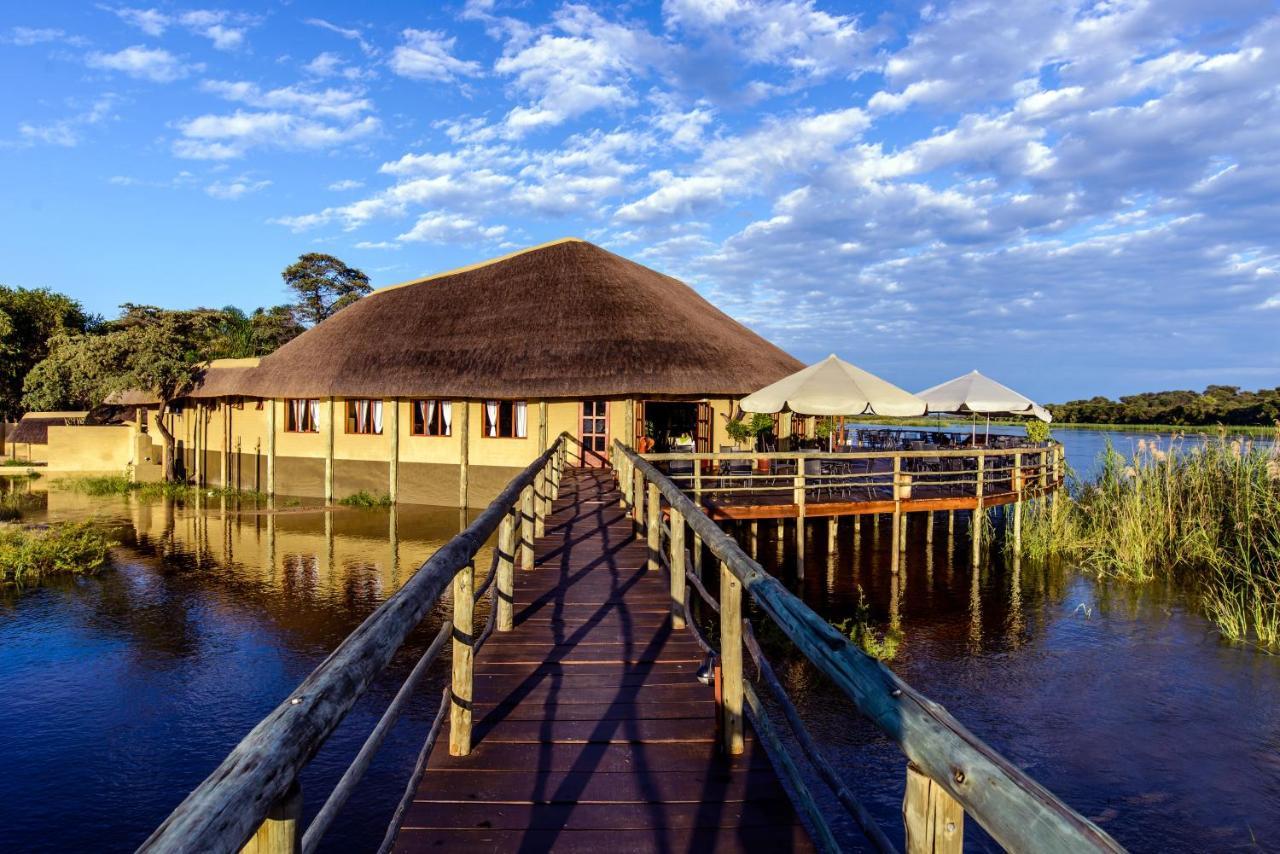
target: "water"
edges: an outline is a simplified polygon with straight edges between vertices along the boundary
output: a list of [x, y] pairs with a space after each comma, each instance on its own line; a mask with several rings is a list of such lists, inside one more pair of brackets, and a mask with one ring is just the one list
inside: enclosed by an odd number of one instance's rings
[[[117, 524], [122, 542], [115, 568], [100, 575], [0, 597], [0, 757], [0, 850], [132, 850], [232, 747], [459, 526], [457, 510], [398, 509], [394, 549], [387, 510], [322, 512], [300, 507], [273, 517], [218, 504], [190, 507], [53, 493], [27, 514], [31, 520], [103, 517]], [[997, 558], [973, 577], [961, 520], [951, 547], [942, 523], [929, 550], [916, 520], [898, 585], [888, 573], [888, 525], [877, 536], [867, 522], [857, 549], [846, 521], [833, 558], [826, 555], [824, 526], [814, 525], [804, 583], [795, 582], [788, 546], [779, 555], [770, 524], [761, 525], [760, 560], [802, 591], [813, 606], [836, 622], [854, 613], [860, 584], [877, 627], [902, 632], [894, 669], [1045, 785], [1136, 852], [1280, 848], [1280, 658], [1222, 643], [1182, 590], [1158, 585], [1099, 584], [1067, 567], [1004, 566]], [[904, 759], [836, 693], [802, 666], [779, 661], [779, 669], [823, 747], [893, 838], [900, 837]], [[444, 683], [439, 664], [325, 841], [330, 852], [375, 849], [412, 768]], [[306, 816], [314, 814], [420, 652], [439, 628], [441, 614], [433, 614], [303, 775]], [[1075, 467], [1101, 450], [1105, 433], [1057, 431]], [[969, 821], [967, 839], [973, 851], [985, 847], [980, 831]], [[1115, 439], [1122, 451], [1139, 438], [1126, 432]]]

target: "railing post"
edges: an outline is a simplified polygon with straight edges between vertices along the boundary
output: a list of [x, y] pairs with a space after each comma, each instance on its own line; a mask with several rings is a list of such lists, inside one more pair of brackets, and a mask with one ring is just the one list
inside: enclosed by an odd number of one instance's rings
[[633, 520], [637, 529], [643, 528], [644, 522], [644, 507], [645, 479], [643, 471], [638, 467], [634, 467], [633, 474]]
[[908, 762], [906, 786], [903, 803], [903, 816], [905, 828], [906, 854], [960, 854], [963, 850], [964, 811], [960, 804], [944, 789], [912, 764]]
[[683, 629], [686, 624], [684, 609], [686, 590], [686, 565], [685, 532], [686, 527], [683, 513], [671, 506], [669, 515], [670, 533], [669, 545], [670, 561], [670, 588], [672, 623], [674, 629]]
[[722, 560], [720, 568], [720, 593], [719, 597], [721, 642], [720, 656], [722, 671], [722, 731], [726, 752], [732, 755], [740, 754], [744, 752], [742, 617], [741, 610], [742, 586], [740, 580], [732, 572], [727, 562]]
[[901, 458], [895, 452], [892, 457], [892, 497], [894, 504], [891, 532], [891, 574], [897, 574], [900, 569], [901, 535], [902, 520], [900, 475], [901, 471]]
[[971, 530], [971, 542], [972, 546], [971, 563], [973, 568], [979, 567], [984, 516], [983, 498], [984, 488], [984, 470], [985, 452], [979, 451], [977, 455], [976, 470], [975, 499], [975, 506], [972, 517]]
[[647, 519], [646, 526], [648, 561], [648, 571], [655, 574], [658, 570], [662, 538], [660, 491], [656, 482], [649, 482], [647, 496]]
[[302, 814], [302, 799], [300, 784], [295, 780], [280, 799], [274, 803], [258, 828], [241, 850], [241, 854], [298, 854], [301, 850], [302, 834], [299, 827]]
[[497, 586], [497, 604], [496, 631], [510, 631], [513, 627], [514, 599], [514, 559], [516, 535], [514, 513], [510, 510], [500, 524], [498, 542], [498, 559], [495, 582]]
[[463, 756], [470, 754], [471, 745], [473, 681], [474, 601], [474, 561], [470, 561], [453, 578], [453, 624], [450, 729], [450, 755]]
[[520, 513], [521, 517], [521, 567], [526, 570], [532, 569], [534, 564], [534, 508], [533, 485], [528, 485], [522, 490], [521, 495]]
[[534, 481], [534, 538], [541, 538], [545, 532], [546, 477], [545, 466], [537, 472]]

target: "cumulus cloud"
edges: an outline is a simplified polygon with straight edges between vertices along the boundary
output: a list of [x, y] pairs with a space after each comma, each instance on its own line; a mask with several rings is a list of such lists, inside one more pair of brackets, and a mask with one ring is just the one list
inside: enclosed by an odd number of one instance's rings
[[443, 211], [432, 211], [420, 216], [410, 230], [398, 236], [397, 240], [401, 242], [424, 242], [441, 244], [454, 243], [470, 243], [497, 240], [507, 231], [505, 225], [483, 226], [475, 220], [467, 217], [456, 216]]
[[243, 175], [234, 179], [213, 182], [205, 187], [205, 192], [213, 198], [221, 200], [237, 200], [249, 194], [255, 193], [264, 189], [273, 183], [269, 180], [256, 180]]
[[472, 77], [481, 74], [481, 66], [477, 61], [459, 59], [453, 54], [457, 39], [439, 31], [405, 29], [402, 33], [402, 43], [393, 50], [388, 64], [394, 73], [411, 79], [450, 83], [460, 77]]
[[186, 77], [199, 66], [189, 66], [167, 50], [160, 48], [150, 48], [140, 45], [135, 45], [113, 53], [91, 52], [85, 58], [86, 65], [92, 68], [122, 73], [130, 77], [160, 83], [172, 82]]
[[154, 37], [161, 37], [170, 27], [179, 27], [209, 40], [217, 50], [232, 50], [242, 46], [248, 29], [259, 21], [255, 16], [223, 10], [191, 10], [172, 14], [155, 8], [105, 7], [128, 25]]

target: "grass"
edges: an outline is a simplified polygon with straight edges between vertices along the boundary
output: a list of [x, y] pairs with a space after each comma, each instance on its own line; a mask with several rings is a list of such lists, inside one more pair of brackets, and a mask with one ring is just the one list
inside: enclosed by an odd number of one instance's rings
[[245, 499], [266, 498], [261, 493], [220, 487], [202, 487], [180, 482], [152, 482], [140, 483], [131, 481], [127, 475], [89, 476], [59, 479], [52, 482], [53, 488], [95, 496], [136, 494], [145, 499], [170, 498], [189, 498], [197, 493], [209, 497], [224, 497]]
[[1280, 446], [1260, 447], [1248, 439], [1230, 439], [1224, 428], [1213, 441], [1184, 446], [1179, 436], [1164, 444], [1140, 440], [1134, 456], [1126, 458], [1108, 445], [1096, 479], [1077, 485], [1071, 497], [1063, 496], [1056, 505], [1037, 501], [1023, 519], [1023, 553], [1033, 557], [1069, 556], [1097, 574], [1139, 582], [1176, 576], [1196, 585], [1204, 611], [1227, 639], [1255, 642], [1266, 649], [1280, 650]]
[[339, 504], [350, 507], [363, 508], [389, 507], [392, 503], [390, 496], [386, 494], [376, 495], [365, 490], [361, 490], [339, 500]]
[[858, 599], [853, 616], [843, 620], [835, 627], [869, 655], [881, 661], [890, 661], [895, 657], [902, 639], [901, 632], [892, 628], [886, 631], [883, 635], [876, 631], [872, 623], [870, 607], [859, 584], [858, 589]]
[[46, 465], [42, 462], [31, 462], [15, 459], [6, 459], [0, 462], [0, 466], [9, 467], [36, 467]]
[[0, 585], [21, 587], [37, 583], [48, 577], [60, 575], [94, 575], [109, 562], [109, 550], [115, 543], [100, 524], [92, 522], [58, 524], [42, 528], [22, 528], [0, 529]]

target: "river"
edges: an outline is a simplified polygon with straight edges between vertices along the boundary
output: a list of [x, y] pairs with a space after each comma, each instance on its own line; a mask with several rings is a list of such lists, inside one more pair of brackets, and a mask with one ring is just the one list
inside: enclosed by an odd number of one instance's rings
[[[124, 497], [92, 498], [54, 490], [28, 513], [29, 520], [99, 518], [111, 521], [122, 540], [113, 568], [96, 577], [0, 593], [0, 751], [7, 773], [0, 776], [0, 848], [25, 851], [132, 850], [234, 745], [459, 526], [457, 509], [339, 510], [295, 507], [271, 516], [250, 505], [147, 503]], [[854, 613], [859, 585], [881, 631], [895, 625], [903, 638], [891, 667], [1045, 785], [1136, 852], [1280, 848], [1280, 658], [1222, 641], [1184, 593], [1173, 586], [1101, 583], [1066, 566], [1006, 566], [997, 556], [974, 575], [960, 524], [952, 544], [941, 527], [930, 548], [915, 529], [897, 586], [887, 571], [887, 525], [878, 536], [868, 522], [856, 548], [847, 522], [832, 556], [815, 536], [802, 583], [766, 528], [759, 545], [761, 562], [794, 585], [814, 607], [836, 622]], [[782, 668], [814, 733], [891, 836], [899, 836], [904, 762], [899, 752], [802, 666]], [[325, 840], [329, 852], [375, 849], [413, 764], [444, 682], [439, 665]], [[434, 613], [303, 775], [308, 818], [314, 812], [441, 621]], [[1107, 434], [1058, 430], [1074, 468], [1085, 473]], [[1140, 436], [1123, 432], [1112, 439], [1121, 452], [1134, 448]], [[987, 846], [971, 821], [967, 840], [975, 851]]]

